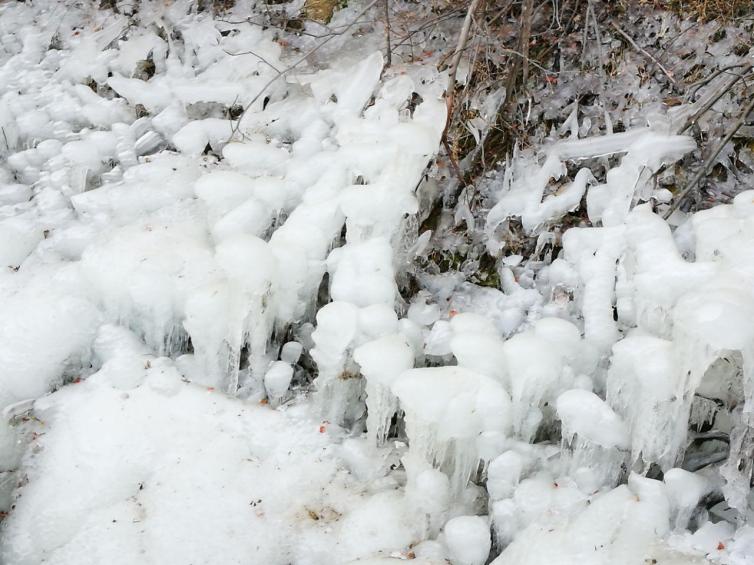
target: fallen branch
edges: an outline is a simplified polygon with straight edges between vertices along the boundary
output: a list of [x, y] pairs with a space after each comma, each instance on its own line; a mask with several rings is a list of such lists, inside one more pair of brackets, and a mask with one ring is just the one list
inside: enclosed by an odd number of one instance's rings
[[754, 109], [754, 95], [751, 100], [742, 113], [739, 118], [727, 134], [716, 147], [712, 154], [705, 164], [697, 173], [690, 182], [680, 193], [675, 199], [673, 203], [663, 215], [663, 218], [667, 220], [680, 205], [686, 197], [696, 186], [702, 178], [706, 176], [711, 168], [714, 164], [717, 157], [745, 122], [748, 116]]

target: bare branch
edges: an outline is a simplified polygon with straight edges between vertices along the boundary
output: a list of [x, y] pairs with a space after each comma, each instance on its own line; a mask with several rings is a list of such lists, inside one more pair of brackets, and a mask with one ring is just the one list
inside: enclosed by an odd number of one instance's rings
[[448, 117], [451, 114], [454, 101], [454, 94], [456, 83], [457, 72], [464, 49], [468, 39], [474, 12], [480, 4], [481, 0], [472, 0], [467, 12], [451, 64], [449, 72], [449, 82], [447, 91]]
[[719, 90], [715, 92], [701, 105], [700, 109], [687, 119], [678, 133], [682, 133], [690, 127], [736, 84], [744, 75], [750, 71], [752, 67], [752, 63], [747, 63], [740, 72], [731, 77]]
[[224, 50], [223, 50], [227, 55], [232, 56], [251, 55], [255, 57], [265, 64], [267, 65], [275, 71], [279, 73], [281, 72], [279, 69], [260, 55], [252, 51], [247, 51], [234, 53]]
[[521, 32], [520, 43], [520, 48], [522, 55], [522, 84], [526, 85], [528, 79], [529, 69], [529, 47], [531, 31], [531, 27], [533, 4], [533, 0], [524, 0], [522, 15], [523, 24]]
[[745, 122], [749, 115], [754, 109], [754, 95], [751, 100], [728, 133], [717, 146], [703, 167], [697, 173], [690, 182], [675, 199], [673, 203], [663, 215], [663, 218], [667, 220], [680, 205], [690, 192], [694, 189], [701, 179], [705, 177], [714, 164], [717, 157]]

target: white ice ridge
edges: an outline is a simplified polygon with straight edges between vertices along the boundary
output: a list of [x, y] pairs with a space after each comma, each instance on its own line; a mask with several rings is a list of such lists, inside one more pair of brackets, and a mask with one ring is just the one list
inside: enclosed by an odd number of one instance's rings
[[625, 418], [631, 429], [633, 458], [671, 468], [682, 454], [691, 404], [696, 390], [704, 384], [705, 394], [714, 398], [728, 398], [722, 389], [716, 389], [704, 375], [718, 358], [734, 353], [742, 358], [744, 415], [751, 411], [752, 370], [751, 351], [754, 340], [749, 324], [754, 306], [752, 262], [747, 246], [752, 237], [751, 191], [737, 195], [734, 203], [695, 214], [687, 228], [690, 239], [684, 246], [685, 259], [666, 224], [646, 206], [639, 206], [630, 213], [624, 227], [572, 229], [564, 237], [565, 256], [581, 273], [582, 282], [576, 290], [584, 318], [585, 338], [611, 359], [605, 387], [608, 401]]
[[[382, 66], [381, 55], [375, 54], [354, 70], [349, 80], [360, 79], [359, 86], [337, 93], [327, 71], [311, 84], [315, 95], [324, 101], [334, 93], [338, 102], [330, 111], [335, 124], [339, 156], [344, 178], [358, 179], [362, 182], [335, 191], [331, 182], [326, 189], [332, 194], [332, 213], [345, 221], [345, 244], [331, 251], [327, 258], [331, 297], [335, 301], [323, 307], [317, 315], [317, 328], [312, 336], [315, 343], [312, 356], [318, 363], [319, 375], [316, 381], [321, 412], [330, 421], [340, 424], [350, 422], [359, 417], [360, 396], [363, 385], [352, 360], [353, 349], [371, 339], [399, 331], [398, 318], [381, 312], [386, 309], [392, 311], [397, 301], [396, 270], [400, 259], [397, 255], [405, 214], [414, 214], [418, 208], [414, 192], [429, 159], [437, 149], [445, 117], [445, 106], [406, 75], [398, 76], [385, 82], [376, 92], [374, 104], [361, 113], [378, 80]], [[379, 440], [385, 436], [385, 418], [389, 418], [392, 402], [385, 386], [367, 372], [367, 402], [379, 411], [368, 422], [379, 429], [370, 431]], [[427, 94], [410, 118], [398, 112], [404, 100], [418, 89]], [[413, 325], [410, 320], [400, 320], [400, 332], [411, 334]], [[378, 322], [379, 327], [370, 328], [383, 317], [388, 325]], [[380, 312], [379, 318], [372, 320], [371, 312]], [[329, 341], [334, 330], [340, 338]]]
[[[572, 185], [542, 201], [547, 184], [563, 175], [565, 162], [624, 152], [620, 165], [607, 171], [605, 183], [585, 190], [589, 218], [598, 226], [570, 228], [562, 236], [563, 254], [541, 272], [540, 289], [551, 293], [554, 300], [562, 292], [574, 297], [573, 310], [548, 305], [545, 311], [573, 316], [580, 323], [575, 338], [584, 340], [577, 358], [586, 363], [576, 368], [556, 359], [548, 373], [547, 360], [557, 348], [531, 340], [537, 333], [527, 328], [505, 341], [480, 328], [466, 338], [449, 331], [448, 344], [458, 363], [501, 380], [512, 394], [514, 436], [531, 442], [534, 432], [549, 429], [555, 416], [563, 442], [557, 466], [544, 467], [518, 447], [511, 449], [509, 441], [488, 466], [487, 488], [494, 503], [490, 511], [497, 537], [502, 546], [513, 540], [496, 563], [541, 562], [532, 545], [543, 546], [542, 563], [570, 556], [567, 544], [580, 538], [573, 530], [557, 541], [553, 538], [531, 538], [520, 529], [531, 521], [515, 517], [541, 499], [515, 500], [519, 482], [539, 498], [548, 480], [560, 491], [569, 480], [583, 493], [605, 490], [624, 480], [626, 472], [648, 473], [654, 463], [666, 474], [667, 494], [654, 487], [646, 492], [669, 509], [654, 531], [660, 536], [646, 541], [659, 561], [691, 563], [697, 558], [662, 545], [669, 530], [684, 531], [703, 496], [715, 488], [744, 520], [749, 506], [754, 442], [752, 414], [754, 336], [750, 320], [754, 317], [753, 191], [740, 193], [733, 202], [691, 215], [674, 231], [649, 204], [635, 204], [651, 197], [647, 181], [663, 164], [671, 164], [694, 148], [690, 139], [647, 128], [599, 138], [558, 142], [549, 148], [542, 163], [519, 154], [507, 168], [497, 205], [489, 213], [487, 229], [489, 251], [498, 252], [502, 246], [495, 229], [510, 218], [519, 217], [526, 233], [547, 235], [548, 219], [557, 220], [569, 207], [544, 218], [541, 213], [565, 201]], [[726, 462], [696, 474], [679, 469], [689, 442], [689, 426], [710, 417], [709, 408], [691, 408], [705, 405], [735, 407], [730, 428], [730, 447]], [[736, 551], [724, 552], [727, 541], [711, 542], [713, 525], [707, 521], [695, 535], [683, 533], [682, 551], [716, 550], [724, 563], [746, 562], [752, 552], [743, 548], [745, 534]], [[595, 562], [633, 562], [632, 554], [621, 549], [612, 557], [594, 556]], [[611, 509], [618, 509], [618, 489], [603, 495]], [[539, 474], [544, 482], [536, 487], [523, 477]], [[538, 531], [554, 533], [547, 520], [537, 525]], [[522, 350], [531, 341], [527, 355], [512, 355], [505, 350]], [[585, 520], [593, 506], [589, 510], [567, 520]], [[563, 476], [541, 474], [557, 468]], [[511, 371], [511, 361], [526, 359]], [[628, 484], [639, 484], [635, 474]], [[658, 517], [659, 508], [647, 512]], [[550, 413], [554, 398], [556, 414]]]
[[[652, 176], [665, 164], [674, 162], [697, 147], [692, 138], [685, 136], [673, 135], [647, 128], [640, 128], [633, 131], [591, 138], [558, 142], [547, 148], [540, 165], [535, 159], [514, 154], [513, 161], [508, 168], [495, 205], [488, 214], [485, 230], [488, 237], [488, 249], [496, 255], [505, 244], [495, 231], [511, 218], [519, 217], [526, 234], [537, 233], [579, 206], [585, 193], [589, 218], [596, 225], [599, 221], [604, 226], [620, 226], [634, 203], [649, 200], [653, 193]], [[607, 171], [605, 184], [597, 184], [589, 168], [580, 169], [572, 182], [564, 186], [551, 188], [549, 196], [542, 198], [552, 181], [557, 181], [566, 173], [566, 162], [616, 154], [623, 154], [620, 165]]]

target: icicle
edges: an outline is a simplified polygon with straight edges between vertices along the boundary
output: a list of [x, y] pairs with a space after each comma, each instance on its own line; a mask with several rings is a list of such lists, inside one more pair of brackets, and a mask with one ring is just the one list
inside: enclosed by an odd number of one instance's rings
[[429, 463], [448, 472], [451, 478], [452, 492], [459, 493], [465, 487], [480, 459], [477, 437], [484, 432], [506, 435], [510, 432], [510, 400], [506, 391], [493, 379], [459, 367], [430, 368], [414, 369], [404, 372], [394, 383], [392, 389], [405, 413], [406, 431], [409, 441], [409, 452], [422, 457]]
[[317, 314], [317, 327], [312, 336], [315, 346], [311, 351], [311, 356], [317, 363], [318, 375], [315, 381], [317, 388], [317, 401], [319, 412], [330, 421], [339, 424], [345, 421], [349, 404], [358, 398], [363, 383], [356, 384], [358, 373], [350, 362], [352, 343], [358, 333], [358, 308], [347, 302], [331, 302], [323, 307]]
[[366, 379], [366, 402], [368, 411], [367, 418], [367, 432], [378, 446], [384, 443], [388, 434], [392, 417], [398, 409], [398, 401], [390, 389], [394, 381], [405, 371], [413, 367], [414, 359], [414, 351], [403, 336], [397, 334], [393, 334], [369, 342], [356, 348], [354, 352], [354, 359], [359, 365], [362, 373]]
[[749, 495], [751, 491], [751, 481], [754, 470], [754, 429], [749, 424], [744, 414], [740, 410], [736, 412], [738, 419], [730, 435], [730, 449], [727, 461], [721, 468], [720, 472], [725, 480], [723, 487], [723, 493], [728, 504], [743, 514], [749, 507]]
[[686, 528], [690, 519], [700, 500], [711, 489], [708, 481], [703, 476], [689, 472], [679, 468], [673, 468], [664, 473], [663, 481], [666, 485], [671, 505], [675, 530], [680, 531]]
[[607, 379], [607, 402], [626, 422], [630, 430], [631, 438], [632, 461], [642, 461], [647, 468], [652, 461], [666, 469], [674, 466], [685, 442], [688, 417], [682, 418], [683, 400], [678, 394], [678, 378], [672, 342], [649, 336], [628, 336], [615, 344]]
[[564, 447], [569, 447], [571, 452], [567, 462], [571, 474], [576, 473], [580, 468], [588, 467], [596, 472], [601, 486], [616, 484], [620, 477], [621, 467], [624, 463], [630, 446], [629, 430], [619, 416], [601, 399], [593, 393], [585, 390], [573, 389], [560, 395], [557, 400], [557, 412], [562, 424], [562, 436]]
[[613, 306], [615, 299], [616, 264], [624, 249], [624, 227], [612, 228], [595, 228], [587, 229], [575, 228], [567, 231], [563, 237], [563, 245], [567, 260], [576, 266], [583, 282], [578, 296], [584, 321], [584, 338], [596, 347], [604, 356], [619, 337], [617, 322], [614, 318]]
[[[650, 181], [654, 173], [665, 163], [675, 162], [697, 146], [691, 137], [670, 135], [646, 131], [630, 141], [630, 145], [623, 147], [626, 153], [619, 166], [609, 170], [605, 184], [593, 187], [587, 194], [587, 207], [590, 220], [595, 223], [601, 221], [604, 226], [618, 226], [624, 221], [636, 196], [646, 201], [649, 197], [651, 188]], [[615, 135], [606, 137], [615, 139]]]
[[510, 393], [513, 404], [513, 429], [516, 436], [524, 441], [532, 441], [542, 420], [544, 404], [555, 400], [558, 393], [571, 388], [574, 376], [574, 371], [590, 365], [590, 360], [583, 347], [578, 329], [572, 323], [556, 318], [543, 318], [536, 323], [533, 328], [512, 337], [503, 344], [502, 350]]
[[231, 366], [225, 385], [227, 392], [235, 393], [237, 386], [241, 383], [254, 392], [261, 388], [263, 379], [269, 360], [267, 356], [267, 345], [272, 332], [275, 315], [274, 284], [277, 279], [277, 262], [269, 246], [265, 241], [250, 235], [235, 235], [222, 242], [216, 249], [216, 259], [229, 278], [228, 293], [228, 322], [226, 338], [230, 351], [231, 359], [240, 356], [240, 349], [245, 344], [249, 345], [250, 382], [239, 383], [237, 365]]
[[417, 454], [411, 453], [403, 457], [402, 462], [406, 471], [407, 480], [406, 485], [406, 498], [419, 513], [425, 517], [426, 523], [424, 533], [427, 538], [435, 537], [446, 520], [451, 501], [450, 483], [447, 476], [433, 467], [423, 458]]

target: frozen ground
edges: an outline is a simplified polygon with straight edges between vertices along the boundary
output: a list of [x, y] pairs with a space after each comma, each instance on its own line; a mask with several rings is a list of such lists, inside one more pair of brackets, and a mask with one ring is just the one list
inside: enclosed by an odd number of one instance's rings
[[[592, 131], [576, 116], [536, 151], [516, 151], [509, 166], [483, 188], [491, 202], [483, 218], [458, 217], [475, 226], [489, 255], [502, 258], [497, 289], [462, 282], [462, 273], [417, 272], [434, 234], [418, 230], [433, 196], [435, 161], [446, 119], [446, 74], [431, 63], [383, 60], [384, 35], [371, 3], [353, 2], [335, 15], [326, 41], [257, 25], [263, 13], [234, 8], [220, 19], [188, 2], [143, 2], [131, 16], [96, 8], [92, 2], [0, 3], [0, 510], [0, 562], [9, 565], [161, 564], [416, 564], [495, 565], [754, 563], [751, 478], [754, 441], [754, 191], [740, 192], [731, 203], [666, 222], [661, 215], [671, 194], [654, 182], [654, 173], [694, 152], [697, 143], [678, 126], [706, 99], [634, 119], [627, 132]], [[583, 203], [588, 221], [564, 232], [558, 258], [523, 258], [508, 248], [505, 230], [513, 217], [545, 246], [549, 227]], [[423, 289], [407, 293], [410, 275]]]

